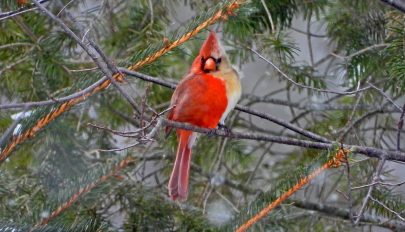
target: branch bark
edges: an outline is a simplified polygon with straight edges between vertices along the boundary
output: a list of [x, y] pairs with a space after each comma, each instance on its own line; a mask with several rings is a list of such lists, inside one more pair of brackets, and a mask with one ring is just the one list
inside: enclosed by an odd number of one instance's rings
[[405, 0], [381, 0], [382, 2], [391, 6], [403, 12], [404, 14], [405, 12]]
[[[310, 202], [308, 201], [303, 201], [297, 199], [285, 201], [287, 204], [291, 204], [296, 207], [307, 210], [312, 210], [318, 212], [323, 213], [329, 216], [335, 216], [341, 218], [345, 220], [350, 220], [350, 214], [349, 210], [324, 204]], [[360, 223], [371, 223], [374, 225], [381, 227], [388, 228], [392, 230], [399, 231], [405, 231], [405, 223], [397, 220], [392, 220], [374, 215], [367, 214], [363, 214], [363, 216]]]
[[[240, 132], [233, 131], [229, 132], [223, 130], [215, 129], [210, 129], [198, 127], [185, 123], [176, 122], [163, 119], [165, 125], [170, 127], [184, 129], [206, 134], [237, 139], [243, 139], [259, 141], [264, 141], [301, 147], [318, 149], [323, 150], [328, 150], [335, 149], [338, 144], [326, 143], [297, 139], [292, 138], [283, 136], [274, 136], [261, 134]], [[389, 151], [376, 148], [372, 147], [353, 145], [347, 144], [341, 144], [342, 148], [348, 149], [355, 153], [363, 154], [369, 157], [390, 160], [400, 161], [405, 162], [405, 153], [397, 151]]]

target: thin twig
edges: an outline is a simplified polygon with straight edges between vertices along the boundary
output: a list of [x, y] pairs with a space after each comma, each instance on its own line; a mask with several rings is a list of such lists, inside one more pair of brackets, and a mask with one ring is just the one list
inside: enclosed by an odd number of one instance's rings
[[295, 85], [302, 88], [309, 89], [315, 91], [327, 93], [331, 93], [341, 95], [352, 95], [362, 91], [364, 91], [371, 88], [372, 87], [367, 87], [353, 91], [344, 92], [331, 90], [317, 88], [301, 84], [295, 81], [286, 74], [272, 62], [268, 59], [255, 50], [251, 48], [247, 48], [261, 58], [263, 60], [268, 63], [272, 66], [284, 77], [289, 81]]
[[355, 217], [356, 217], [356, 220], [354, 221], [354, 225], [357, 225], [360, 221], [363, 214], [365, 210], [365, 208], [370, 198], [375, 185], [374, 183], [379, 181], [380, 179], [380, 174], [385, 163], [386, 159], [386, 157], [382, 157], [381, 161], [380, 159], [379, 161], [373, 176], [371, 184], [368, 189], [366, 197], [364, 199], [360, 209], [358, 213]]
[[405, 185], [405, 181], [397, 183], [390, 183], [378, 181], [376, 182], [374, 182], [369, 184], [353, 187], [352, 186], [352, 190], [355, 190], [364, 188], [369, 187], [373, 185], [376, 185], [391, 186], [395, 187], [402, 186], [404, 183]]
[[271, 14], [264, 0], [261, 0], [261, 2], [264, 8], [269, 20], [271, 27], [271, 32], [274, 33], [275, 33], [275, 29], [276, 31], [275, 27]]
[[52, 105], [56, 103], [62, 103], [75, 99], [82, 97], [85, 98], [88, 94], [92, 92], [99, 86], [107, 80], [107, 77], [102, 78], [91, 85], [84, 89], [67, 96], [58, 98], [54, 98], [50, 100], [33, 102], [17, 103], [15, 103], [0, 105], [0, 109], [6, 109], [23, 108], [27, 107], [30, 108], [40, 106]]
[[[14, 17], [23, 13], [25, 13], [36, 9], [35, 5], [33, 4], [29, 4], [31, 5], [27, 5], [18, 9], [17, 10], [8, 12], [0, 13], [0, 21], [13, 17]], [[51, 0], [42, 0], [38, 2], [41, 4], [45, 3]]]
[[312, 39], [310, 33], [311, 35], [311, 24], [312, 14], [312, 10], [310, 10], [308, 15], [307, 24], [307, 36], [308, 50], [310, 58], [310, 63], [313, 68], [314, 66], [314, 58], [312, 44]]
[[124, 147], [109, 149], [97, 149], [97, 151], [104, 152], [113, 152], [126, 150], [133, 147], [137, 146], [141, 144], [140, 142], [135, 142], [135, 143], [128, 145]]
[[24, 46], [31, 46], [34, 44], [30, 43], [24, 43], [20, 42], [22, 43], [13, 43], [0, 46], [0, 49], [13, 48], [13, 47]]
[[402, 111], [401, 107], [392, 100], [392, 98], [390, 98], [387, 94], [383, 92], [383, 90], [377, 87], [371, 83], [367, 82], [369, 86], [370, 86], [375, 89], [382, 95], [384, 96], [384, 98], [388, 100], [391, 104], [395, 106], [395, 107], [399, 112], [403, 112]]
[[402, 130], [404, 122], [405, 110], [405, 102], [402, 108], [402, 112], [399, 119], [397, 127], [397, 149], [399, 152], [401, 148], [400, 143], [401, 130]]
[[354, 224], [353, 211], [353, 206], [352, 189], [351, 177], [350, 166], [349, 159], [346, 153], [344, 159], [346, 163], [347, 176], [348, 190], [348, 195], [347, 193], [348, 200], [347, 198], [349, 205], [349, 217], [352, 224]]
[[334, 53], [332, 53], [330, 54], [338, 58], [343, 59], [347, 61], [350, 61], [352, 58], [367, 52], [378, 48], [384, 48], [389, 46], [389, 44], [383, 43], [381, 44], [375, 44], [368, 47], [362, 49], [347, 56], [341, 56]]
[[71, 3], [75, 1], [76, 0], [72, 0], [70, 1], [65, 5], [64, 5], [60, 11], [55, 15], [58, 17], [59, 17], [59, 16]]
[[384, 208], [392, 213], [398, 217], [398, 219], [402, 220], [400, 221], [405, 221], [405, 218], [403, 217], [397, 212], [391, 209], [386, 205], [382, 202], [376, 199], [371, 196], [370, 195], [370, 200], [371, 200], [379, 204], [384, 207]]

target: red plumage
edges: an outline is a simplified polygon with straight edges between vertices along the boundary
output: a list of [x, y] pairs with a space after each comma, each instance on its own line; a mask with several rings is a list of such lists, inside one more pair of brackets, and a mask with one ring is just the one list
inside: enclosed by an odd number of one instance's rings
[[[214, 32], [211, 32], [201, 48], [200, 53], [195, 59], [189, 72], [180, 82], [175, 90], [171, 100], [171, 106], [174, 107], [168, 114], [168, 119], [170, 120], [189, 123], [196, 126], [207, 128], [216, 128], [228, 105], [227, 86], [224, 80], [213, 75], [214, 71], [218, 72], [218, 64], [221, 63], [220, 48]], [[195, 134], [191, 131], [177, 129], [178, 145], [174, 167], [169, 182], [169, 195], [174, 200], [186, 200], [188, 193], [188, 182], [192, 148], [195, 138]]]

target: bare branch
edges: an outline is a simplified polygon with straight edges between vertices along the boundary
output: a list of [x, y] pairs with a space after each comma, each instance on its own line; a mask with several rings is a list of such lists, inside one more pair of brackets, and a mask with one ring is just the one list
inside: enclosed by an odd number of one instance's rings
[[382, 157], [381, 161], [380, 159], [374, 173], [372, 180], [372, 184], [370, 185], [366, 196], [364, 199], [361, 207], [358, 214], [355, 216], [356, 218], [354, 225], [357, 225], [360, 221], [362, 217], [366, 206], [368, 202], [368, 201], [371, 197], [372, 192], [375, 186], [375, 184], [374, 183], [379, 181], [380, 179], [380, 174], [385, 163], [386, 159], [386, 157]]
[[387, 4], [403, 12], [404, 14], [405, 12], [405, 0], [381, 0], [382, 2]]
[[401, 107], [394, 102], [387, 94], [382, 91], [383, 90], [377, 87], [371, 83], [368, 82], [368, 86], [369, 85], [373, 88], [377, 90], [380, 94], [384, 96], [384, 98], [386, 98], [391, 104], [395, 106], [395, 107], [399, 112], [403, 112], [402, 111]]
[[295, 81], [286, 74], [272, 62], [268, 59], [255, 50], [251, 48], [247, 48], [261, 58], [263, 60], [268, 63], [272, 66], [284, 77], [289, 81], [295, 85], [302, 88], [308, 89], [319, 92], [329, 93], [341, 95], [352, 95], [362, 91], [364, 91], [372, 87], [367, 87], [353, 91], [344, 92], [331, 90], [315, 88], [316, 87], [307, 86], [299, 83]]
[[389, 46], [389, 44], [384, 43], [380, 44], [375, 44], [368, 47], [362, 49], [347, 56], [341, 56], [334, 53], [332, 53], [330, 54], [338, 58], [343, 59], [347, 61], [349, 61], [354, 57], [362, 54], [375, 49], [380, 48], [384, 48]]
[[404, 122], [405, 110], [405, 102], [402, 108], [402, 112], [400, 116], [397, 128], [397, 150], [399, 151], [401, 149], [400, 146], [400, 141], [401, 131], [403, 127]]
[[[349, 210], [324, 204], [298, 200], [297, 198], [293, 200], [288, 200], [287, 203], [292, 203], [296, 207], [308, 210], [311, 210], [326, 214], [326, 215], [335, 216], [344, 219], [350, 219], [350, 214]], [[405, 230], [405, 224], [401, 221], [392, 220], [374, 215], [364, 213], [360, 223], [371, 223], [377, 226], [383, 227], [387, 228], [391, 230], [396, 230], [400, 231]]]
[[[325, 150], [335, 149], [338, 144], [327, 143], [308, 141], [309, 140], [294, 139], [289, 137], [281, 136], [274, 136], [254, 133], [248, 133], [232, 131], [231, 133], [222, 130], [214, 129], [203, 128], [194, 126], [187, 123], [182, 123], [163, 119], [163, 123], [168, 126], [197, 132], [212, 135], [214, 135], [236, 139], [243, 139], [259, 141], [264, 141], [295, 146]], [[387, 160], [405, 161], [405, 153], [397, 151], [391, 151], [370, 147], [354, 145], [341, 144], [342, 148], [349, 149], [354, 153], [358, 153], [363, 154], [369, 157], [377, 158]]]
[[[37, 8], [34, 4], [30, 4], [28, 5], [27, 5], [18, 9], [18, 10], [8, 12], [0, 13], [0, 21], [13, 17], [14, 17], [21, 14], [34, 10]], [[45, 3], [51, 0], [42, 0], [38, 2], [41, 4]]]
[[405, 218], [403, 217], [397, 212], [391, 209], [386, 205], [382, 202], [376, 199], [371, 196], [370, 195], [370, 199], [375, 202], [379, 204], [392, 213], [398, 217], [399, 220], [400, 218], [400, 220], [405, 222]]
[[57, 103], [61, 103], [77, 98], [84, 96], [88, 93], [92, 92], [95, 89], [102, 83], [108, 79], [107, 77], [104, 77], [99, 80], [88, 87], [82, 90], [67, 96], [58, 98], [54, 98], [50, 100], [34, 102], [19, 103], [15, 103], [0, 105], [0, 109], [9, 109], [20, 108], [24, 108], [28, 107], [29, 108], [33, 107], [51, 105]]

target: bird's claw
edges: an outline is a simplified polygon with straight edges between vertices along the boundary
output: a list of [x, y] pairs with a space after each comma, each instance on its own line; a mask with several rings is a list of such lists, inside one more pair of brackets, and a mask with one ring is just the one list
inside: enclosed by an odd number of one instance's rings
[[225, 131], [226, 135], [228, 135], [232, 133], [231, 129], [225, 125], [221, 123], [218, 124], [218, 129], [220, 129], [224, 131]]

